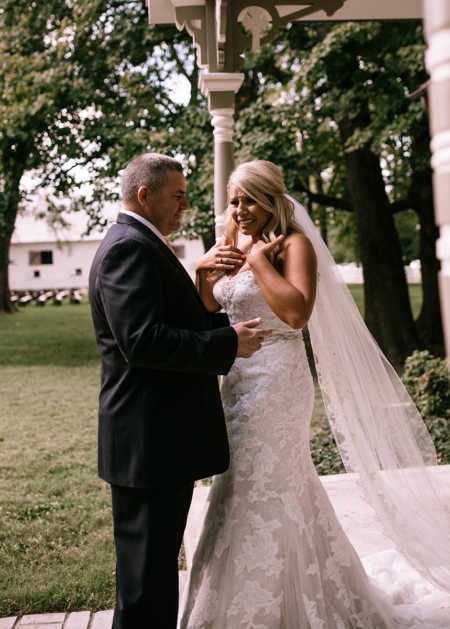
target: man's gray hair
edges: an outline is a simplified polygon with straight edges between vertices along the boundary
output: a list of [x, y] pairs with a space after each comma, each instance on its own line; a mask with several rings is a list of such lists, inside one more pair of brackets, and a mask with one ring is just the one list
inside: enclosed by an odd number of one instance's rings
[[165, 182], [167, 170], [183, 172], [181, 163], [173, 158], [162, 154], [154, 153], [145, 153], [134, 158], [127, 166], [124, 170], [121, 177], [121, 188], [122, 198], [125, 203], [136, 203], [137, 199], [137, 193], [140, 186], [145, 185], [153, 192], [159, 190]]

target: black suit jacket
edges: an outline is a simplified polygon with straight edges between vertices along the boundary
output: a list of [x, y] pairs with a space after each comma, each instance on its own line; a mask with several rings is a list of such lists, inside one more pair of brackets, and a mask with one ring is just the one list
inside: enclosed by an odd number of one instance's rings
[[137, 220], [125, 214], [119, 214], [116, 224], [111, 227], [96, 253], [90, 272], [89, 292], [96, 339], [102, 362], [101, 385], [99, 401], [99, 475], [114, 485], [151, 488], [181, 485], [191, 480], [222, 472], [229, 466], [229, 456], [226, 429], [216, 375], [227, 373], [235, 359], [237, 348], [237, 334], [229, 325], [226, 315], [213, 315], [206, 310], [192, 281], [177, 258], [153, 232]]

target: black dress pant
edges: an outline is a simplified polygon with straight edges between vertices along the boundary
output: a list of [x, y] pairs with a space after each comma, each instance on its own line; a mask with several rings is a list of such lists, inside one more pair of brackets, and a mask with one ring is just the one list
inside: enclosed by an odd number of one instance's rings
[[193, 491], [193, 482], [180, 488], [174, 489], [167, 488], [156, 490], [111, 486], [116, 554], [116, 603], [112, 629], [176, 629], [178, 606], [178, 557]]

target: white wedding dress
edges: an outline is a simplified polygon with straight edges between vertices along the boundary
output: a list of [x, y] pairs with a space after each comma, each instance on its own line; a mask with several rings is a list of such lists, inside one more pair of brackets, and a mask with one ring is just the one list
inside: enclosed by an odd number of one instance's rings
[[294, 330], [280, 320], [268, 306], [251, 271], [247, 270], [232, 276], [224, 276], [215, 285], [214, 294], [229, 316], [231, 323], [262, 317], [262, 326], [273, 330], [259, 351], [247, 359], [237, 359], [222, 385], [222, 396], [228, 427], [231, 451], [231, 466], [227, 472], [214, 478], [204, 525], [182, 601], [179, 628], [184, 629], [378, 629], [397, 627], [450, 628], [450, 611], [438, 603], [435, 619], [423, 619], [417, 606], [402, 615], [385, 592], [381, 591], [367, 575], [357, 554], [344, 532], [315, 470], [309, 451], [310, 420], [314, 402], [314, 386], [307, 359], [301, 331]]

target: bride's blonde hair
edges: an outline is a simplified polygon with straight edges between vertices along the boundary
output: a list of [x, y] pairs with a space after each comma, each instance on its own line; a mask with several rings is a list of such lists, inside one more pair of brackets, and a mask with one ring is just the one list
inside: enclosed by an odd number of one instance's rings
[[[271, 214], [269, 219], [263, 229], [262, 238], [267, 242], [275, 240], [280, 234], [287, 235], [293, 232], [303, 232], [294, 219], [294, 205], [286, 196], [286, 188], [281, 169], [271, 162], [264, 160], [254, 160], [239, 165], [231, 174], [228, 183], [228, 197], [230, 193], [231, 186], [237, 187], [249, 197], [255, 200], [259, 206]], [[225, 243], [237, 247], [238, 233], [238, 227], [232, 218], [230, 210], [228, 208], [224, 229]]]

